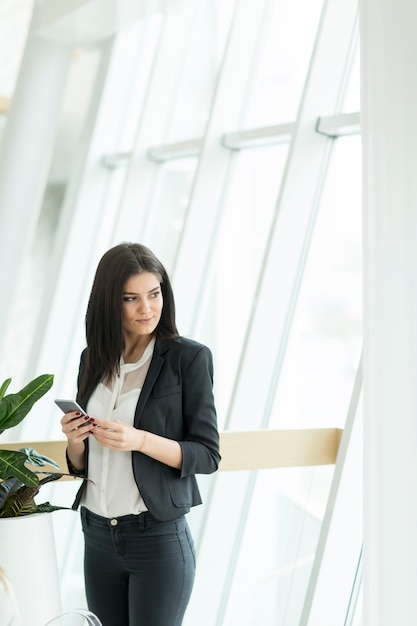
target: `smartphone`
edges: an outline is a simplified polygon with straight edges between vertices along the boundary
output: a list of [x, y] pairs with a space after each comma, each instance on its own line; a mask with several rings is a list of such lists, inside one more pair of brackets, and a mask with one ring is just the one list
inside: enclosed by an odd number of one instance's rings
[[86, 415], [86, 413], [84, 409], [76, 402], [72, 400], [59, 399], [55, 399], [55, 402], [58, 406], [64, 413], [68, 413], [72, 411], [79, 411], [82, 415]]

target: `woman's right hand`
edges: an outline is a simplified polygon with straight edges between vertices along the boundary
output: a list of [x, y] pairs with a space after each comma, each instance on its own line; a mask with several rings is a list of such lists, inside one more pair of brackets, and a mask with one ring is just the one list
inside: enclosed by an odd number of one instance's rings
[[94, 427], [94, 420], [88, 416], [84, 415], [77, 411], [73, 411], [65, 414], [61, 419], [62, 431], [65, 435], [70, 443], [74, 444], [81, 443], [88, 437], [90, 432]]
[[61, 420], [62, 432], [66, 435], [68, 442], [68, 447], [67, 451], [69, 460], [74, 470], [78, 472], [84, 471], [84, 465], [85, 461], [84, 457], [85, 449], [85, 445], [84, 441], [89, 435], [94, 426], [94, 420], [88, 416], [84, 415], [77, 411], [73, 411], [63, 415]]

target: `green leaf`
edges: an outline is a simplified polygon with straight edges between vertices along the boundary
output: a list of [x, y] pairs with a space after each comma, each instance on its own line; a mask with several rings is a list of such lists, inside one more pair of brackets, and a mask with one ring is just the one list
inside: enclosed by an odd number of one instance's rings
[[1, 482], [0, 483], [0, 512], [5, 506], [6, 501], [10, 498], [12, 494], [17, 492], [23, 485], [20, 481], [15, 478], [10, 478]]
[[50, 502], [46, 502], [42, 504], [36, 506], [36, 512], [40, 513], [45, 512], [51, 512], [59, 510], [69, 510], [69, 507], [58, 506], [56, 505], [51, 505]]
[[33, 497], [28, 498], [26, 494], [21, 495], [19, 493], [10, 497], [9, 497], [4, 506], [0, 511], [0, 518], [9, 517], [18, 517], [24, 515], [32, 514], [37, 512], [37, 507]]
[[[51, 387], [53, 383], [54, 375], [46, 374], [38, 377], [33, 380], [16, 394], [10, 394], [6, 396], [0, 396], [0, 434], [5, 430], [13, 427], [20, 423], [29, 412], [33, 406]], [[0, 390], [4, 393], [8, 386], [8, 382], [6, 379]]]
[[52, 481], [58, 480], [64, 475], [60, 473], [51, 473], [39, 481], [39, 485], [32, 487], [25, 486], [19, 481], [13, 478], [6, 481], [0, 482], [0, 518], [18, 517], [34, 513], [50, 512], [63, 509], [69, 509], [67, 507], [52, 505], [48, 502], [38, 505], [35, 501], [35, 497], [38, 493], [42, 485]]
[[11, 380], [11, 378], [7, 379], [6, 379], [0, 388], [0, 399], [3, 398], [4, 395], [7, 389], [10, 384]]
[[[52, 472], [47, 474], [44, 478], [40, 479], [39, 483], [39, 487], [47, 483], [58, 480], [64, 476], [64, 473], [58, 472]], [[42, 474], [42, 471], [37, 473]]]
[[14, 477], [21, 481], [25, 485], [33, 487], [38, 485], [39, 480], [35, 473], [30, 470], [24, 465], [27, 460], [27, 455], [19, 451], [0, 450], [0, 478], [4, 480]]
[[39, 490], [39, 485], [32, 487], [28, 487], [22, 484], [19, 480], [13, 478], [0, 483], [0, 494], [1, 496], [0, 517], [15, 517], [36, 512], [36, 505], [34, 499]]
[[22, 507], [17, 500], [13, 500], [4, 507], [0, 512], [0, 518], [20, 517], [21, 516], [36, 513], [36, 506], [34, 502], [26, 503]]
[[19, 451], [25, 454], [27, 458], [27, 462], [33, 465], [40, 466], [44, 466], [48, 464], [60, 470], [60, 467], [55, 461], [48, 457], [44, 455], [42, 455], [32, 448], [23, 448]]

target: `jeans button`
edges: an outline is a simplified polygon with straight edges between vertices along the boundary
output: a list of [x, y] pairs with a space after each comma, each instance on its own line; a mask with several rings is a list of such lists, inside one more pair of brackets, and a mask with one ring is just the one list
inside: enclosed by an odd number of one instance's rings
[[110, 523], [112, 526], [116, 526], [118, 524], [118, 520], [116, 519], [111, 519]]

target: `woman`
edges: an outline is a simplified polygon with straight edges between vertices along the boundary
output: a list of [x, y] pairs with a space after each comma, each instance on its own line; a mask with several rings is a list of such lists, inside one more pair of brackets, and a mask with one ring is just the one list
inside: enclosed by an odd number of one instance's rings
[[200, 343], [179, 336], [176, 326], [173, 291], [166, 270], [152, 252], [142, 244], [122, 243], [105, 253], [98, 265], [87, 309], [86, 320], [87, 347], [81, 355], [77, 399], [88, 415], [73, 411], [62, 418], [62, 429], [68, 440], [67, 459], [70, 472], [85, 478], [75, 500], [74, 509], [80, 505], [85, 544], [84, 572], [88, 605], [106, 626], [180, 626], [191, 594], [195, 571], [195, 558], [192, 538], [185, 517], [191, 507], [202, 503], [194, 474], [215, 472], [219, 463], [219, 437], [212, 389], [213, 377], [211, 351]]

